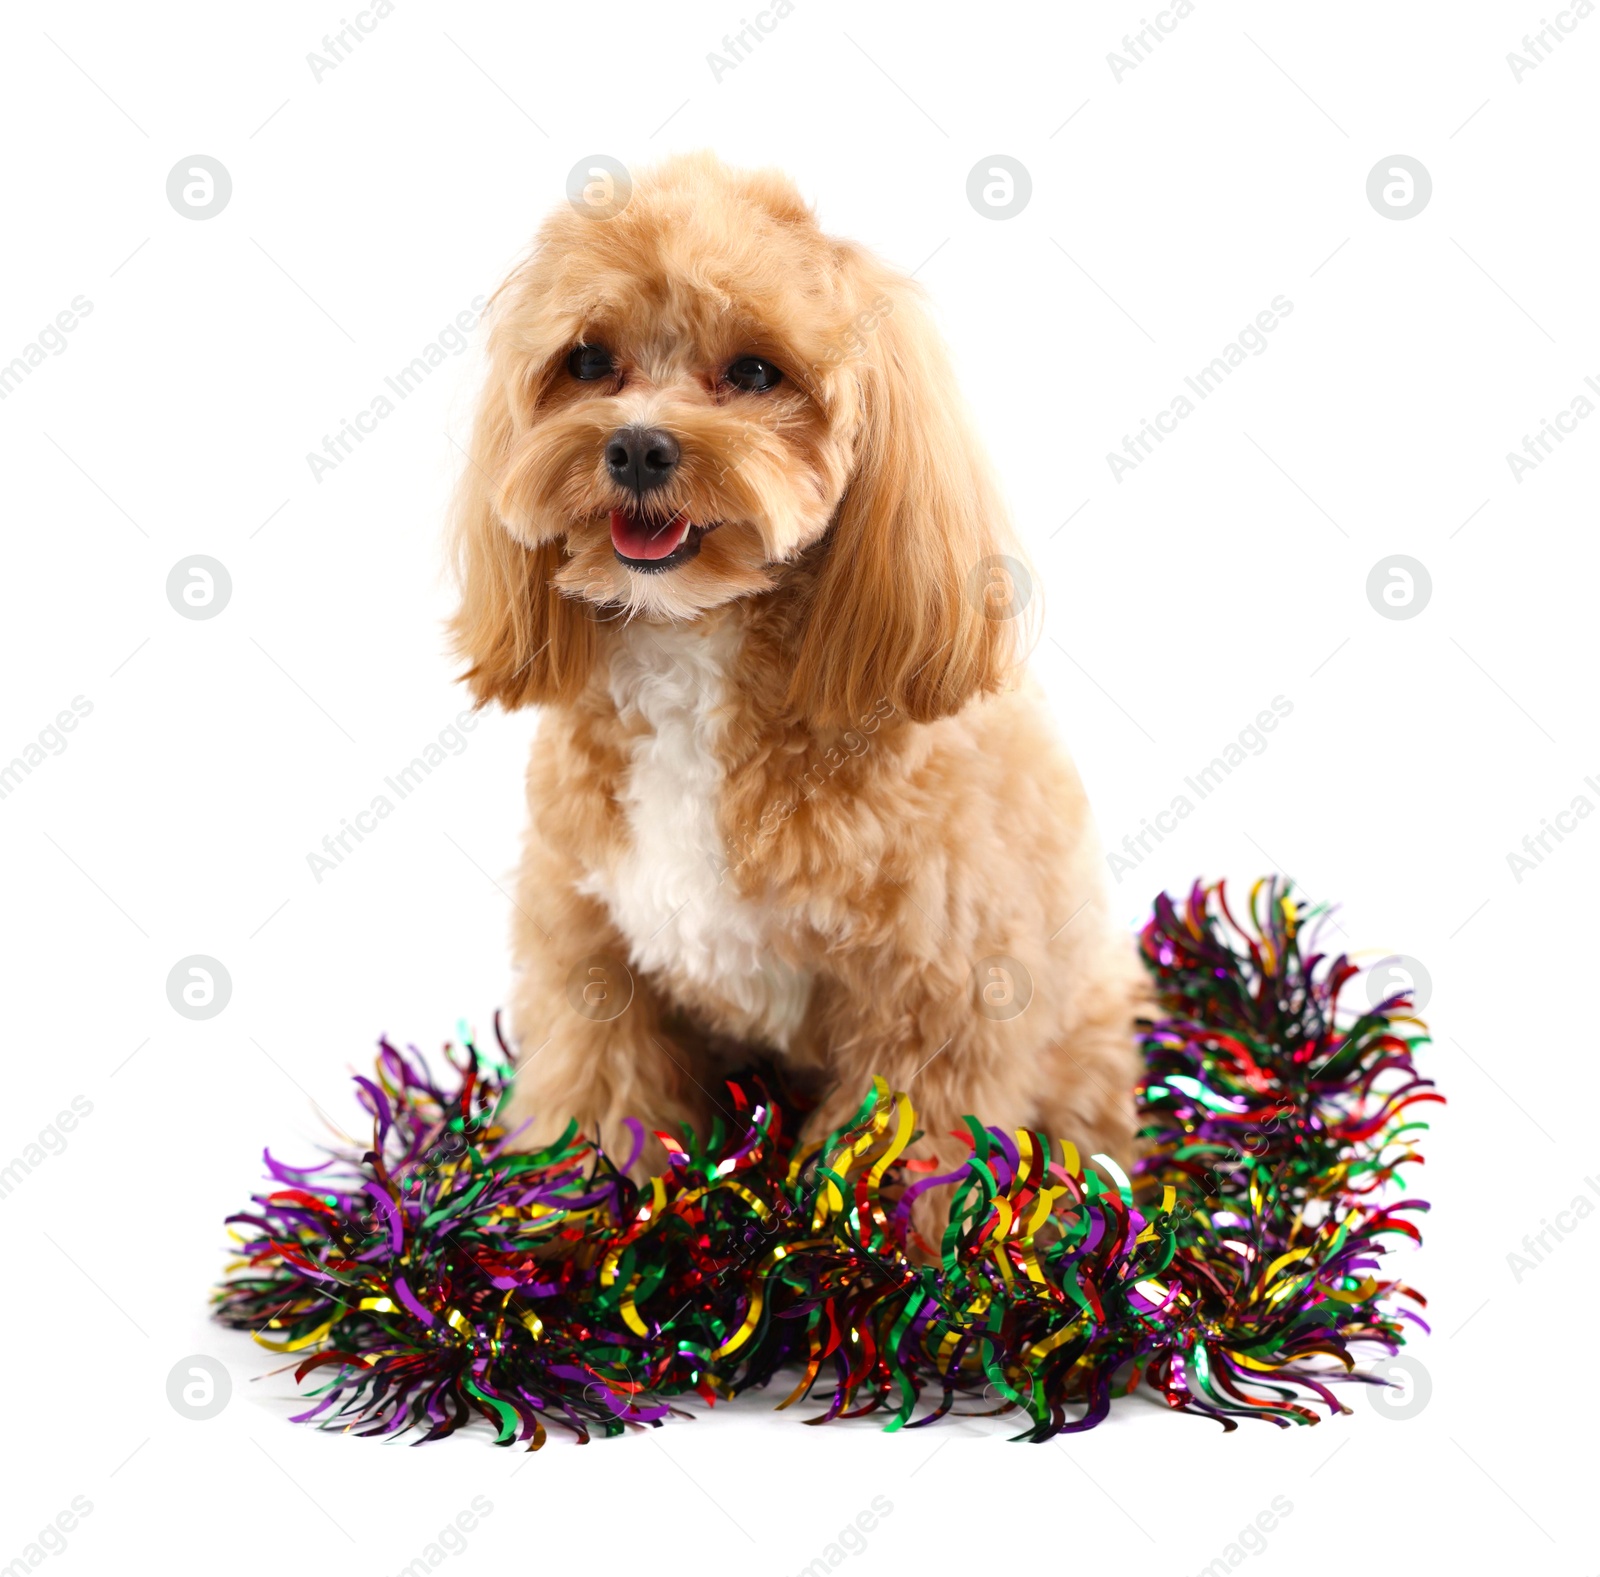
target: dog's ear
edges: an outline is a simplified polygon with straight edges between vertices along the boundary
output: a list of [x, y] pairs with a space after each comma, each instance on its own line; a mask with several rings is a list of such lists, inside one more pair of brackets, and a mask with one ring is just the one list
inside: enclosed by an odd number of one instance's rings
[[861, 254], [842, 249], [843, 264], [858, 275], [858, 298], [872, 302], [872, 322], [842, 366], [859, 423], [853, 473], [820, 554], [820, 564], [804, 612], [789, 695], [795, 708], [816, 726], [852, 726], [877, 711], [925, 722], [955, 712], [976, 692], [997, 689], [1012, 663], [1015, 633], [1005, 607], [996, 608], [989, 588], [1004, 531], [1001, 505], [957, 392], [945, 352], [912, 283], [874, 268]]
[[468, 457], [454, 504], [454, 557], [461, 603], [449, 626], [453, 648], [469, 665], [464, 676], [479, 706], [495, 700], [507, 709], [574, 698], [587, 679], [596, 654], [597, 630], [589, 604], [561, 595], [551, 583], [564, 562], [558, 538], [527, 544], [507, 526], [500, 509], [500, 480], [517, 434], [512, 402], [517, 366], [490, 333], [490, 373], [477, 410]]

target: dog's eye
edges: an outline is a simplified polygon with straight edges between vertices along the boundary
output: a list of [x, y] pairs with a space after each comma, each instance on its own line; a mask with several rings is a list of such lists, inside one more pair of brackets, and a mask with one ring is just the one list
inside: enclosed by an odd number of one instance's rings
[[774, 364], [762, 358], [754, 356], [743, 356], [733, 361], [726, 370], [724, 377], [727, 383], [746, 392], [766, 392], [782, 381], [783, 374]]
[[610, 353], [602, 347], [593, 345], [579, 345], [570, 352], [567, 362], [568, 369], [572, 377], [579, 381], [597, 381], [611, 376], [615, 371], [615, 363]]

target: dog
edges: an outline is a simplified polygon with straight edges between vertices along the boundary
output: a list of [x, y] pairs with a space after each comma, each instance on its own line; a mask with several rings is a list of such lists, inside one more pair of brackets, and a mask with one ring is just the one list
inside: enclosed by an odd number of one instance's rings
[[453, 519], [460, 602], [450, 630], [476, 703], [543, 707], [527, 777], [530, 820], [517, 883], [510, 1029], [518, 1063], [508, 1108], [524, 1149], [547, 1144], [573, 1119], [611, 1148], [626, 1150], [625, 1118], [666, 1133], [731, 1110], [721, 1072], [754, 1047], [816, 1091], [807, 1134], [818, 1143], [853, 1116], [877, 1075], [914, 1100], [923, 1130], [910, 1154], [946, 1167], [969, 1154], [961, 1119], [1038, 1130], [1129, 1166], [1134, 1148], [1135, 1026], [1146, 990], [1131, 938], [1112, 922], [1086, 796], [1022, 667], [1031, 600], [999, 496], [917, 287], [852, 242], [827, 237], [790, 180], [772, 171], [735, 171], [706, 154], [671, 159], [594, 213], [573, 202], [552, 215], [489, 304], [488, 367]]

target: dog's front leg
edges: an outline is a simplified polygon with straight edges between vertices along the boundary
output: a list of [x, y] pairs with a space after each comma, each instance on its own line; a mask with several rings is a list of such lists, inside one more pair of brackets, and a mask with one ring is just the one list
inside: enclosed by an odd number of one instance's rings
[[[692, 1049], [663, 1025], [663, 1003], [649, 977], [629, 965], [626, 947], [600, 901], [575, 891], [570, 870], [557, 873], [531, 855], [525, 867], [514, 925], [517, 974], [510, 1004], [517, 1065], [506, 1114], [509, 1127], [527, 1123], [514, 1147], [530, 1151], [558, 1137], [573, 1118], [620, 1163], [633, 1147], [623, 1120], [636, 1117], [646, 1128], [676, 1134], [683, 1121], [700, 1128], [706, 1099]], [[640, 1178], [665, 1166], [664, 1148], [651, 1136], [633, 1173]]]
[[[998, 1022], [975, 1011], [969, 978], [930, 960], [909, 960], [888, 948], [835, 959], [837, 973], [820, 986], [812, 1023], [811, 1060], [825, 1070], [826, 1093], [806, 1124], [805, 1137], [816, 1144], [852, 1119], [878, 1075], [894, 1090], [908, 1094], [915, 1108], [919, 1135], [906, 1157], [934, 1167], [908, 1173], [907, 1183], [959, 1170], [973, 1153], [964, 1117], [973, 1112], [1008, 1129], [1023, 1122], [1026, 1108], [1012, 1071], [1015, 1057], [1028, 1054], [1028, 1038], [1020, 1026]], [[910, 1220], [923, 1241], [913, 1251], [936, 1258], [956, 1187], [944, 1184], [919, 1192]]]

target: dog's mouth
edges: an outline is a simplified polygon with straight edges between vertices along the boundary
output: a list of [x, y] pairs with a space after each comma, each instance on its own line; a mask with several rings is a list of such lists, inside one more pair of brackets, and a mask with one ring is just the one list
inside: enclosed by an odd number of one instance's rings
[[665, 520], [654, 520], [628, 511], [613, 509], [610, 514], [611, 539], [616, 557], [630, 569], [644, 573], [661, 573], [687, 562], [698, 554], [702, 538], [715, 524], [695, 525], [680, 512]]

